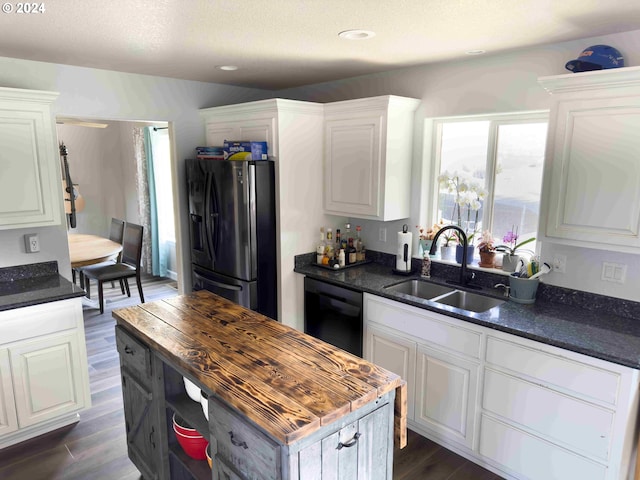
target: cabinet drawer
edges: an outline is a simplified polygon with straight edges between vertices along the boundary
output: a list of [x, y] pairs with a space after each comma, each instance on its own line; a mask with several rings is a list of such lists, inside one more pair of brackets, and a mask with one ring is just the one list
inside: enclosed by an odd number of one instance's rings
[[216, 448], [215, 454], [220, 457], [227, 463], [249, 480], [276, 480], [280, 478], [280, 446], [262, 433], [248, 424], [247, 420], [232, 412], [220, 402], [210, 396], [209, 401], [209, 414], [212, 437], [215, 438]]
[[601, 480], [606, 478], [607, 470], [606, 466], [589, 460], [520, 430], [514, 428], [487, 416], [483, 415], [481, 419], [481, 430], [479, 450], [480, 454], [530, 480], [564, 480], [569, 479], [592, 480]]
[[221, 457], [217, 456], [213, 459], [213, 468], [217, 475], [217, 480], [243, 480], [232, 468], [223, 461]]
[[484, 379], [483, 408], [509, 420], [524, 425], [552, 441], [560, 442], [564, 445], [604, 460], [608, 459], [614, 415], [612, 411], [576, 399], [551, 390], [487, 368]]
[[4, 311], [0, 313], [0, 344], [7, 344], [12, 342], [59, 332], [76, 328], [83, 323], [80, 299], [68, 299]]
[[121, 361], [128, 369], [137, 373], [143, 379], [149, 378], [151, 374], [151, 357], [149, 348], [130, 334], [120, 326], [116, 326], [116, 341], [117, 349], [121, 357]]
[[449, 352], [455, 352], [475, 358], [480, 357], [481, 332], [460, 326], [454, 319], [448, 319], [444, 316], [383, 298], [369, 295], [365, 295], [365, 308], [364, 312], [366, 321], [379, 323], [390, 327], [417, 338], [426, 340], [434, 344], [442, 346]]
[[604, 402], [614, 406], [617, 402], [620, 374], [581, 362], [517, 344], [504, 340], [488, 336], [487, 344], [486, 359], [489, 363], [523, 374], [564, 391], [569, 391], [588, 398]]

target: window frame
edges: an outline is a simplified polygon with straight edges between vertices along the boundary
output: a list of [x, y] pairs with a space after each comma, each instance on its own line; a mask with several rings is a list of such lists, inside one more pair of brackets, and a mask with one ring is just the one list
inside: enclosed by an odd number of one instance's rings
[[[441, 172], [442, 126], [446, 123], [489, 121], [488, 140], [485, 169], [485, 183], [482, 187], [488, 192], [483, 203], [483, 213], [482, 226], [483, 230], [492, 230], [494, 209], [494, 192], [497, 161], [498, 132], [501, 125], [508, 125], [545, 122], [549, 124], [549, 110], [537, 110], [532, 111], [440, 117], [430, 119], [430, 125], [426, 127], [429, 132], [431, 141], [431, 148], [424, 148], [430, 155], [423, 178], [428, 185], [429, 196], [425, 211], [426, 215], [421, 215], [421, 219], [427, 218], [423, 225], [432, 225], [439, 222], [438, 211], [439, 184], [438, 179]], [[540, 226], [538, 223], [537, 238], [540, 238]], [[541, 191], [540, 204], [542, 201], [542, 189]]]

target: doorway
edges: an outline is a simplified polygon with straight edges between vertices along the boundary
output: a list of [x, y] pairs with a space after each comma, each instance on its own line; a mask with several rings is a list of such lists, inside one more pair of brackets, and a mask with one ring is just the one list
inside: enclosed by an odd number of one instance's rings
[[[77, 212], [75, 229], [68, 226], [69, 233], [81, 233], [108, 236], [111, 219], [116, 218], [143, 225], [148, 223], [149, 211], [153, 211], [160, 229], [146, 228], [145, 243], [156, 250], [146, 255], [147, 261], [143, 261], [143, 270], [152, 275], [167, 277], [175, 281], [179, 280], [178, 256], [175, 233], [174, 206], [172, 187], [174, 174], [172, 170], [171, 155], [174, 150], [167, 122], [146, 122], [58, 117], [56, 122], [58, 143], [64, 142], [67, 153], [67, 160], [72, 180], [78, 193], [82, 198], [83, 209]], [[159, 195], [142, 195], [143, 185], [149, 184], [147, 167], [143, 173], [138, 165], [146, 160], [143, 152], [141, 160], [139, 150], [143, 146], [142, 133], [145, 128], [151, 133], [146, 146], [154, 150], [151, 178]], [[162, 261], [163, 267], [161, 271], [157, 268]], [[151, 235], [152, 229], [154, 237], [152, 242]], [[154, 267], [152, 257], [156, 263]]]

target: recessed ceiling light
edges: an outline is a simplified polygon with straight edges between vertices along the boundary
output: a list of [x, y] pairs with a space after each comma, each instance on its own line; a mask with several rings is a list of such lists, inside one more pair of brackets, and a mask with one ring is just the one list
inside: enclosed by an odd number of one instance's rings
[[472, 50], [464, 52], [468, 55], [481, 55], [485, 53], [486, 53], [486, 51], [481, 49], [476, 49], [478, 50]]
[[345, 39], [350, 40], [360, 40], [372, 38], [376, 35], [375, 32], [371, 31], [356, 29], [351, 30], [346, 30], [339, 33], [338, 36]]
[[234, 65], [221, 65], [216, 67], [217, 69], [225, 71], [233, 71], [238, 70], [239, 67]]

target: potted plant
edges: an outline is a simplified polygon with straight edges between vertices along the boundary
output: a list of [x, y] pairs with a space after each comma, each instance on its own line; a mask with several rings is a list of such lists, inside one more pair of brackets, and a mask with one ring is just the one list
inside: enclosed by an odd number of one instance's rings
[[531, 237], [519, 243], [518, 242], [519, 235], [518, 234], [518, 227], [514, 226], [503, 238], [505, 244], [497, 246], [495, 250], [503, 252], [503, 259], [502, 270], [509, 272], [514, 272], [516, 269], [520, 258], [516, 252], [523, 246], [535, 240], [535, 237]]
[[493, 268], [495, 263], [495, 252], [496, 248], [494, 244], [493, 236], [491, 232], [487, 230], [482, 233], [482, 237], [478, 247], [480, 257], [479, 266], [487, 268]]
[[441, 259], [446, 260], [455, 260], [455, 255], [457, 240], [457, 238], [454, 233], [450, 230], [446, 231], [442, 236], [443, 241], [440, 247], [440, 253]]
[[[440, 191], [455, 195], [451, 218], [457, 226], [463, 229], [466, 233], [468, 249], [467, 256], [467, 263], [472, 263], [474, 251], [474, 237], [478, 228], [479, 212], [482, 205], [481, 200], [485, 197], [486, 193], [478, 184], [464, 179], [457, 173], [450, 174], [446, 172], [439, 176]], [[462, 260], [462, 245], [454, 232], [454, 239], [458, 241], [456, 251], [456, 259], [459, 264]]]
[[419, 243], [422, 250], [422, 255], [428, 254], [429, 251], [432, 245], [433, 239], [438, 231], [439, 231], [442, 225], [434, 224], [428, 228], [417, 225], [416, 227], [419, 232]]

